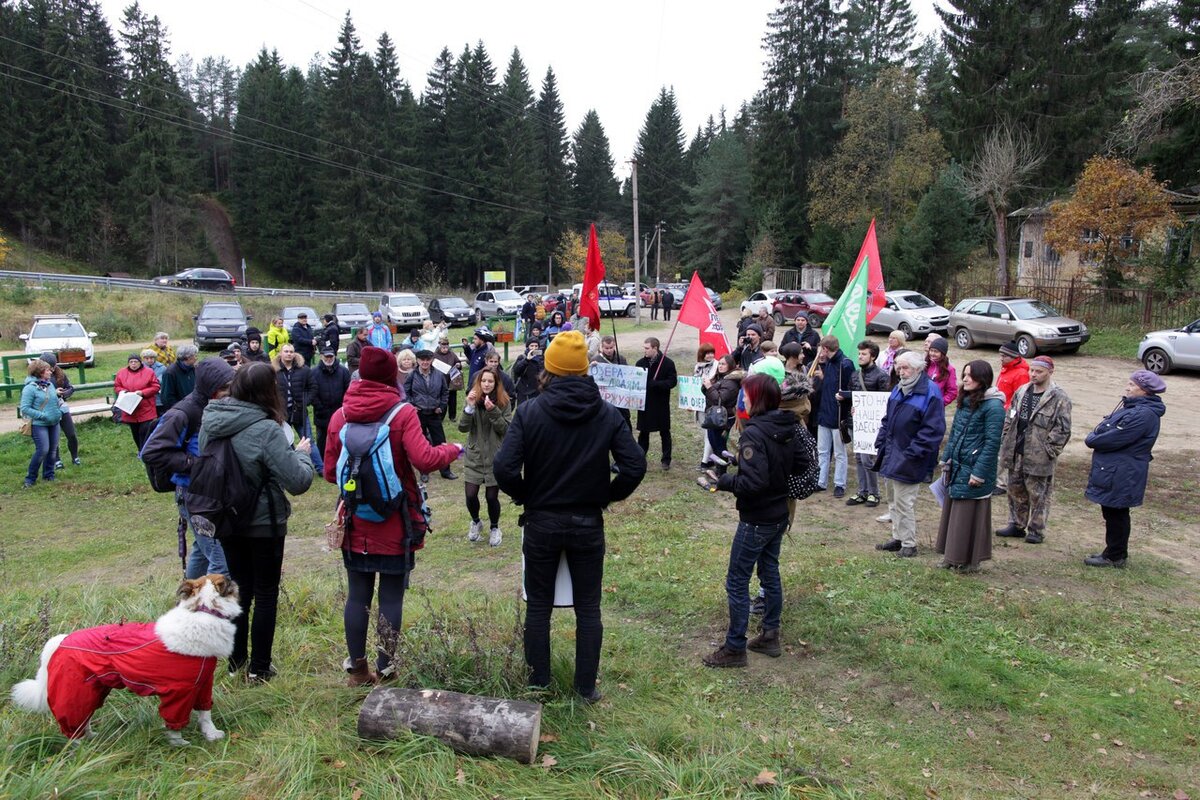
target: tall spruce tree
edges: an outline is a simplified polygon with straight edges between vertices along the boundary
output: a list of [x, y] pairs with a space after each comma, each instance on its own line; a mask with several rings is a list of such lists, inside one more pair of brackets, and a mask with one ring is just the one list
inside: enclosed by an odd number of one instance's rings
[[540, 150], [535, 117], [535, 101], [528, 74], [518, 49], [514, 48], [504, 78], [500, 96], [502, 162], [498, 176], [499, 200], [522, 210], [504, 210], [502, 246], [509, 274], [516, 281], [521, 280], [518, 268], [524, 273], [540, 275], [544, 251], [542, 244], [544, 217], [532, 210], [538, 203], [542, 188]]
[[664, 257], [674, 256], [673, 243], [678, 237], [674, 232], [682, 228], [686, 222], [686, 207], [689, 187], [684, 152], [684, 136], [674, 92], [664, 87], [649, 108], [635, 147], [635, 156], [639, 169], [639, 223], [641, 232], [652, 232], [661, 221], [668, 227], [662, 234]]
[[706, 284], [723, 290], [749, 243], [749, 226], [751, 217], [749, 157], [744, 142], [734, 131], [725, 130], [715, 136], [697, 165], [697, 182], [690, 192], [688, 220], [681, 232], [682, 248], [686, 268], [698, 270]]
[[425, 259], [446, 269], [449, 263], [449, 242], [447, 236], [447, 223], [450, 219], [451, 198], [444, 192], [450, 182], [445, 178], [451, 170], [447, 111], [455, 67], [454, 57], [448, 48], [443, 48], [427, 76], [426, 88], [418, 105], [418, 144], [421, 164], [427, 167], [430, 173], [421, 181], [432, 189], [423, 195], [423, 218], [432, 222], [425, 229], [426, 242]]
[[535, 117], [539, 151], [540, 173], [542, 188], [540, 200], [542, 207], [541, 256], [545, 257], [554, 251], [566, 226], [566, 217], [578, 217], [577, 212], [567, 209], [571, 187], [568, 159], [569, 147], [563, 104], [560, 97], [555, 73], [548, 66], [537, 102]]
[[847, 72], [850, 83], [855, 86], [869, 85], [882, 69], [905, 64], [911, 48], [916, 27], [916, 17], [908, 0], [851, 0], [844, 12], [847, 46]]
[[619, 186], [614, 174], [614, 164], [609, 142], [596, 110], [590, 108], [572, 137], [571, 150], [573, 164], [571, 204], [575, 213], [583, 215], [588, 221], [614, 220], [621, 212]]

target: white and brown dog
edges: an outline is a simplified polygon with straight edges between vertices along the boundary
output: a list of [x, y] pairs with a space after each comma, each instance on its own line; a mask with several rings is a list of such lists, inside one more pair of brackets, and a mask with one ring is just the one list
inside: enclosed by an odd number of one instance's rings
[[124, 688], [142, 696], [160, 697], [159, 713], [165, 722], [168, 742], [179, 747], [188, 744], [179, 732], [188, 724], [192, 712], [196, 710], [199, 729], [207, 740], [218, 740], [225, 735], [213, 725], [211, 715], [214, 672], [218, 659], [228, 657], [232, 652], [235, 628], [232, 620], [241, 613], [236, 584], [221, 574], [211, 574], [181, 583], [177, 591], [178, 605], [151, 623], [122, 623], [91, 628], [53, 637], [45, 645], [36, 677], [16, 684], [11, 692], [14, 705], [30, 712], [52, 712], [65, 736], [74, 740], [90, 734], [89, 721], [112, 689]]

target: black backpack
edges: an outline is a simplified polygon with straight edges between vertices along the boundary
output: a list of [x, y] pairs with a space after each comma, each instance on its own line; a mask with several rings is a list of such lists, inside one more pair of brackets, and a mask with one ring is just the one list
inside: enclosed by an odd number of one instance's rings
[[789, 498], [799, 500], [805, 499], [816, 491], [819, 475], [819, 464], [816, 449], [816, 442], [804, 424], [798, 423], [794, 426], [793, 447], [793, 462], [787, 481]]
[[[161, 436], [161, 424], [163, 417], [159, 417], [154, 429], [139, 453], [139, 457], [142, 461], [152, 488], [157, 493], [173, 492], [177, 486], [171, 480], [173, 473], [169, 468], [162, 465], [146, 459], [146, 449], [154, 440], [156, 436]], [[185, 429], [184, 436], [185, 443], [189, 433]]]
[[[248, 481], [233, 446], [232, 436], [209, 440], [192, 466], [189, 485], [185, 492], [184, 502], [193, 531], [197, 534], [222, 539], [229, 537], [238, 529], [244, 529], [252, 518], [265, 485], [255, 486]], [[274, 525], [273, 502], [271, 520]]]

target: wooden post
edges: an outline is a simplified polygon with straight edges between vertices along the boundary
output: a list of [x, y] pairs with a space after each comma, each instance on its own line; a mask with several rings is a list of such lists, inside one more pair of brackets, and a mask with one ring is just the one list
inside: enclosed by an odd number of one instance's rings
[[463, 694], [449, 691], [377, 687], [365, 699], [360, 711], [357, 728], [359, 737], [379, 740], [396, 739], [401, 730], [436, 737], [458, 752], [470, 755], [498, 755], [529, 764], [533, 763], [538, 749], [542, 706], [537, 703]]

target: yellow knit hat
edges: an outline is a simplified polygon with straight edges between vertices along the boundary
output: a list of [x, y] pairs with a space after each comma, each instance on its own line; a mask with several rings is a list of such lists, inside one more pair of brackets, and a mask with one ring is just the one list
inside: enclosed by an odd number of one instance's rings
[[586, 342], [582, 333], [573, 330], [557, 334], [545, 351], [544, 360], [545, 369], [552, 374], [560, 376], [582, 376], [588, 374], [589, 362]]

